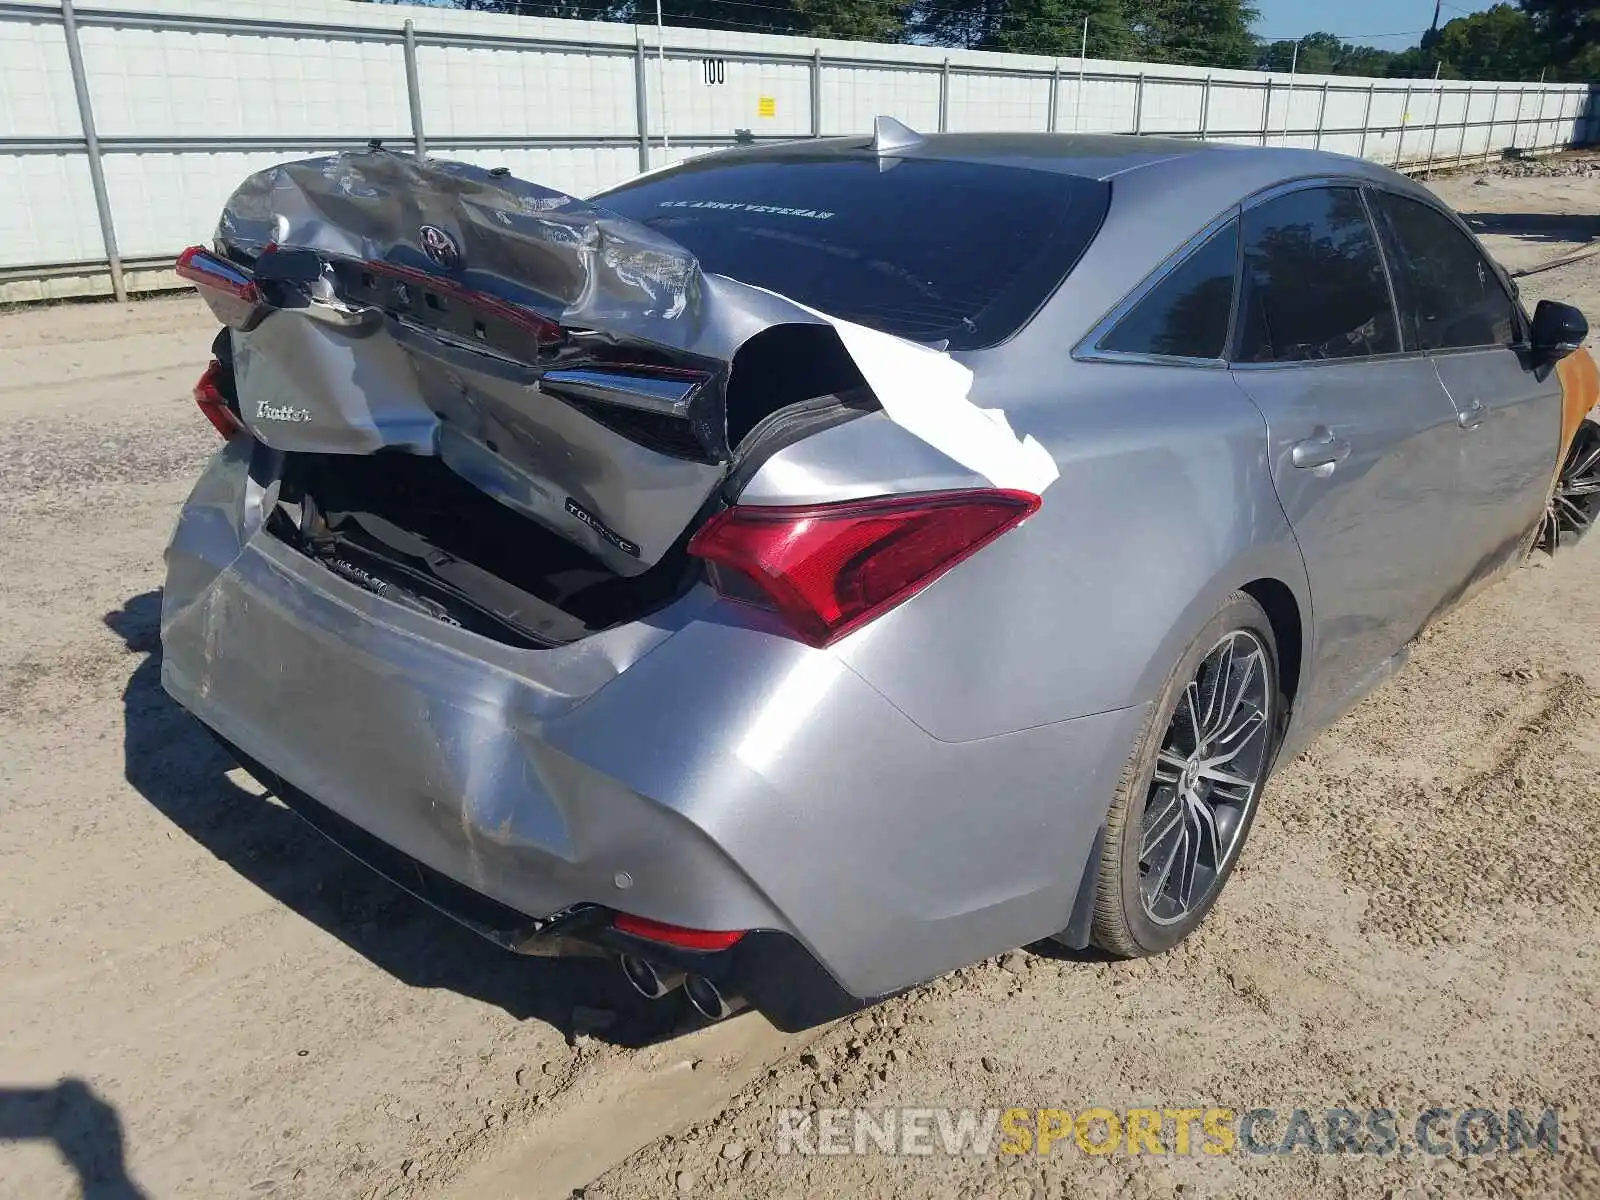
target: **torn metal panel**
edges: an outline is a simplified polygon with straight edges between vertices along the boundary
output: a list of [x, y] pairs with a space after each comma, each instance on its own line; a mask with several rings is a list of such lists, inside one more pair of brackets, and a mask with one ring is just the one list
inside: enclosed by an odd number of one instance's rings
[[[967, 400], [972, 373], [946, 354], [815, 311], [785, 297], [702, 269], [690, 251], [643, 225], [549, 188], [472, 166], [375, 150], [281, 164], [250, 177], [229, 200], [215, 236], [219, 254], [252, 272], [261, 307], [242, 322], [230, 298], [242, 419], [261, 442], [283, 451], [364, 454], [385, 450], [436, 456], [483, 491], [583, 547], [619, 575], [635, 576], [662, 560], [733, 467], [728, 390], [740, 352], [756, 335], [783, 326], [829, 326], [891, 420], [999, 486], [1041, 490], [1055, 475], [1049, 454]], [[747, 387], [748, 405], [782, 405], [775, 388]], [[823, 393], [860, 384], [852, 377], [817, 382]], [[737, 414], [743, 429], [770, 411]]]

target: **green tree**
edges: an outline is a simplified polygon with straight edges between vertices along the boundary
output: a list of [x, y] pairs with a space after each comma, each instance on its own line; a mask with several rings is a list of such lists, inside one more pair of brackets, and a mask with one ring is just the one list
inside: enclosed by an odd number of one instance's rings
[[1442, 29], [1432, 49], [1444, 67], [1443, 74], [1453, 74], [1460, 78], [1483, 80], [1519, 80], [1537, 77], [1541, 67], [1545, 65], [1545, 49], [1541, 44], [1534, 23], [1521, 11], [1503, 2], [1483, 12], [1449, 21]]
[[1252, 67], [1258, 59], [1258, 44], [1248, 27], [1260, 14], [1244, 0], [1148, 0], [1131, 16], [1140, 58], [1153, 62], [1219, 67]]
[[[1274, 41], [1265, 48], [1260, 64], [1263, 69], [1283, 72], [1292, 69], [1305, 74], [1339, 74], [1345, 58], [1357, 48], [1345, 43], [1335, 35], [1324, 32], [1316, 32], [1299, 39], [1298, 43], [1291, 40]], [[1298, 56], [1295, 52], [1298, 45]]]
[[1594, 79], [1595, 49], [1600, 46], [1600, 7], [1591, 0], [1520, 0], [1522, 10], [1530, 17], [1545, 48], [1546, 64], [1566, 73], [1582, 58], [1588, 65], [1587, 76], [1567, 76]]
[[1088, 55], [1095, 58], [1128, 59], [1136, 53], [1135, 42], [1120, 0], [935, 0], [912, 9], [912, 27], [917, 40], [965, 48], [1076, 57], [1082, 46], [1084, 19], [1088, 19]]
[[[757, 5], [748, 0], [662, 0], [663, 20], [670, 25], [871, 41], [903, 41], [910, 0], [761, 0]], [[649, 23], [655, 10], [651, 0], [636, 0], [638, 22]]]

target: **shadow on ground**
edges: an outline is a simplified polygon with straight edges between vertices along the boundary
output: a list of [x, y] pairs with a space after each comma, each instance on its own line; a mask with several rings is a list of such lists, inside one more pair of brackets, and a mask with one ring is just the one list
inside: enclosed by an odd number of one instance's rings
[[83, 1200], [145, 1200], [145, 1195], [127, 1175], [122, 1125], [114, 1107], [95, 1093], [85, 1081], [68, 1078], [51, 1086], [33, 1087], [0, 1086], [0, 1141], [50, 1141], [77, 1175]]
[[1600, 215], [1592, 216], [1543, 213], [1461, 213], [1462, 217], [1476, 234], [1510, 236], [1529, 241], [1556, 242], [1590, 242], [1600, 235]]
[[[194, 840], [262, 890], [409, 986], [449, 989], [500, 1007], [517, 1018], [543, 1020], [569, 1037], [580, 1031], [620, 1045], [640, 1046], [692, 1028], [692, 1015], [676, 996], [652, 1004], [635, 995], [607, 959], [542, 960], [513, 954], [473, 934], [351, 858], [288, 810], [235, 784], [226, 774], [235, 764], [200, 725], [165, 694], [160, 684], [159, 590], [135, 596], [103, 621], [143, 658], [125, 689], [125, 776], [137, 792]], [[587, 1008], [582, 1031], [574, 1028], [574, 1010]], [[596, 1029], [598, 1013], [612, 1013], [611, 1023]]]

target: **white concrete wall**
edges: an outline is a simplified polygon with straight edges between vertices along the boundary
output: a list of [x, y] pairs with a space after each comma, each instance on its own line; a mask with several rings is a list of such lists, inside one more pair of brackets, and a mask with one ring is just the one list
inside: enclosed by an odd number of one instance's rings
[[[157, 259], [208, 237], [226, 196], [243, 176], [270, 163], [378, 138], [407, 147], [412, 137], [401, 27], [414, 21], [423, 124], [431, 153], [497, 165], [579, 195], [597, 191], [641, 169], [637, 47], [642, 42], [649, 162], [655, 166], [731, 143], [737, 129], [765, 138], [863, 132], [880, 112], [920, 129], [1130, 132], [1312, 146], [1403, 165], [1590, 141], [1594, 131], [1587, 86], [1441, 83], [1264, 74], [676, 29], [667, 29], [664, 69], [654, 29], [327, 0], [91, 0], [77, 9], [83, 57], [117, 246], [127, 261]], [[59, 7], [14, 0], [0, 9], [0, 300], [103, 287], [105, 257]]]

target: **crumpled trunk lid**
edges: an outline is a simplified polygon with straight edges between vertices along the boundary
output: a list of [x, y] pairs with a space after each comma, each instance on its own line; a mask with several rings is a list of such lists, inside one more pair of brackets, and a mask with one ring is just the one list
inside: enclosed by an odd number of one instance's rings
[[[811, 326], [796, 335], [834, 337], [818, 316], [781, 297], [702, 271], [692, 254], [642, 225], [615, 217], [585, 202], [496, 171], [375, 151], [283, 164], [251, 177], [230, 197], [216, 235], [217, 252], [252, 278], [261, 302], [246, 320], [233, 315], [233, 362], [241, 419], [261, 442], [285, 452], [362, 455], [390, 452], [433, 456], [485, 493], [583, 548], [620, 576], [643, 574], [678, 543], [732, 467], [727, 396], [736, 355], [753, 336], [781, 325]], [[846, 390], [861, 383], [846, 355], [822, 355], [837, 365], [808, 392]], [[748, 429], [763, 413], [744, 414], [737, 428]]]

